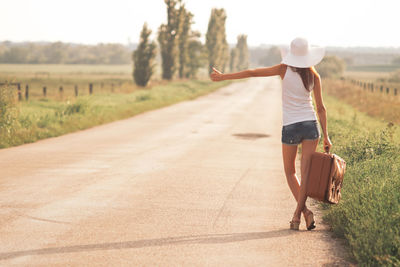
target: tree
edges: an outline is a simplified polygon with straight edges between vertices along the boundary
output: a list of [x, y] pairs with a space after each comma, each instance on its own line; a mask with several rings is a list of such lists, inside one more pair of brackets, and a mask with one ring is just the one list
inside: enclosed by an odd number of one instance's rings
[[182, 5], [179, 9], [178, 32], [177, 36], [178, 40], [179, 54], [179, 68], [178, 66], [179, 73], [179, 77], [182, 78], [186, 76], [185, 74], [188, 60], [189, 59], [188, 50], [189, 40], [191, 33], [191, 29], [193, 15], [191, 12], [187, 11], [184, 5]]
[[399, 70], [392, 72], [389, 77], [388, 81], [394, 83], [399, 83], [400, 81], [400, 70]]
[[0, 63], [17, 63], [40, 64], [129, 64], [131, 61], [131, 50], [120, 44], [102, 44], [94, 45], [68, 44], [60, 42], [49, 43], [29, 42], [16, 43], [8, 42], [0, 42]]
[[176, 39], [178, 31], [179, 23], [179, 13], [175, 6], [181, 1], [173, 0], [164, 0], [167, 6], [167, 24], [162, 24], [159, 28], [158, 40], [160, 45], [161, 50], [162, 64], [162, 78], [167, 80], [171, 80], [176, 70], [177, 48]]
[[212, 67], [216, 67], [224, 72], [228, 64], [229, 54], [229, 47], [226, 39], [225, 22], [227, 17], [224, 9], [212, 9], [211, 14], [209, 21], [208, 28], [206, 36], [206, 45], [208, 53], [209, 69], [209, 73], [211, 73]]
[[149, 38], [151, 34], [151, 30], [148, 28], [146, 23], [145, 23], [142, 30], [139, 44], [137, 48], [133, 53], [134, 68], [133, 75], [136, 84], [140, 86], [146, 86], [152, 75], [154, 66], [153, 62], [156, 55], [156, 45], [154, 41], [150, 42]]
[[231, 48], [230, 59], [230, 72], [235, 72], [237, 71], [238, 61], [238, 52], [236, 47], [232, 47], [234, 48]]
[[236, 47], [238, 55], [237, 64], [237, 70], [241, 71], [242, 70], [248, 69], [249, 65], [249, 55], [247, 43], [247, 35], [239, 35], [237, 38], [237, 43]]
[[336, 77], [341, 75], [344, 71], [346, 66], [345, 61], [335, 56], [326, 56], [316, 67], [317, 70], [321, 77]]
[[199, 32], [192, 32], [190, 38], [188, 42], [188, 60], [186, 66], [186, 70], [185, 77], [188, 78], [195, 78], [198, 70], [201, 66], [205, 65], [206, 61], [206, 52], [203, 45], [199, 39], [201, 35], [200, 34]]
[[276, 46], [271, 46], [273, 47], [269, 48], [265, 56], [264, 56], [259, 60], [259, 64], [266, 66], [269, 66], [278, 64], [282, 61], [280, 49]]

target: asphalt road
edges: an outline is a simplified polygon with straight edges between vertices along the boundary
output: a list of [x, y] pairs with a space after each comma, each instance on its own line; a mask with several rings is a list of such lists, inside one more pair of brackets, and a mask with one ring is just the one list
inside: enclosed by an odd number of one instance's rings
[[281, 96], [280, 81], [275, 78], [254, 78], [249, 80], [232, 84], [206, 96], [90, 129], [13, 148], [0, 150], [0, 266], [21, 265], [40, 266], [90, 265], [113, 266], [299, 266], [346, 265], [344, 248], [331, 235], [322, 223], [316, 204], [310, 206], [317, 214], [317, 229], [306, 232], [304, 220], [298, 232], [289, 230], [289, 222], [295, 208], [295, 201], [290, 192], [284, 176], [281, 153]]

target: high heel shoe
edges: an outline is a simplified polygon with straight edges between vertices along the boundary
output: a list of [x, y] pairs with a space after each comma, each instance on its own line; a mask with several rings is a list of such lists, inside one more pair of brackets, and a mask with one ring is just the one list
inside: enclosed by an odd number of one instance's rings
[[315, 228], [316, 227], [314, 217], [312, 212], [310, 211], [306, 212], [308, 213], [303, 213], [305, 221], [306, 221], [306, 224], [307, 230], [311, 230]]
[[300, 221], [292, 221], [294, 220], [290, 221], [290, 229], [293, 230], [299, 230]]

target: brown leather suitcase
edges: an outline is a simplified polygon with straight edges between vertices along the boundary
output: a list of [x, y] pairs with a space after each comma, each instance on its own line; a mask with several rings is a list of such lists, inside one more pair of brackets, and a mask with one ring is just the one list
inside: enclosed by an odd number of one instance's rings
[[327, 153], [314, 152], [312, 155], [311, 160], [308, 179], [307, 186], [307, 196], [308, 196], [317, 200], [332, 204], [337, 204], [341, 197], [341, 190], [346, 167], [346, 162], [341, 158], [335, 154]]

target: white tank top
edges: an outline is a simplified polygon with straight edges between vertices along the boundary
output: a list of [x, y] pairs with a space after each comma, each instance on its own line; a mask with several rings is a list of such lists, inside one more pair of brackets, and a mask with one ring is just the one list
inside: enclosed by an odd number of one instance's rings
[[312, 102], [311, 91], [306, 90], [303, 83], [300, 75], [292, 70], [288, 65], [282, 84], [282, 106], [283, 122], [283, 126], [298, 122], [310, 120], [317, 120], [316, 114]]

